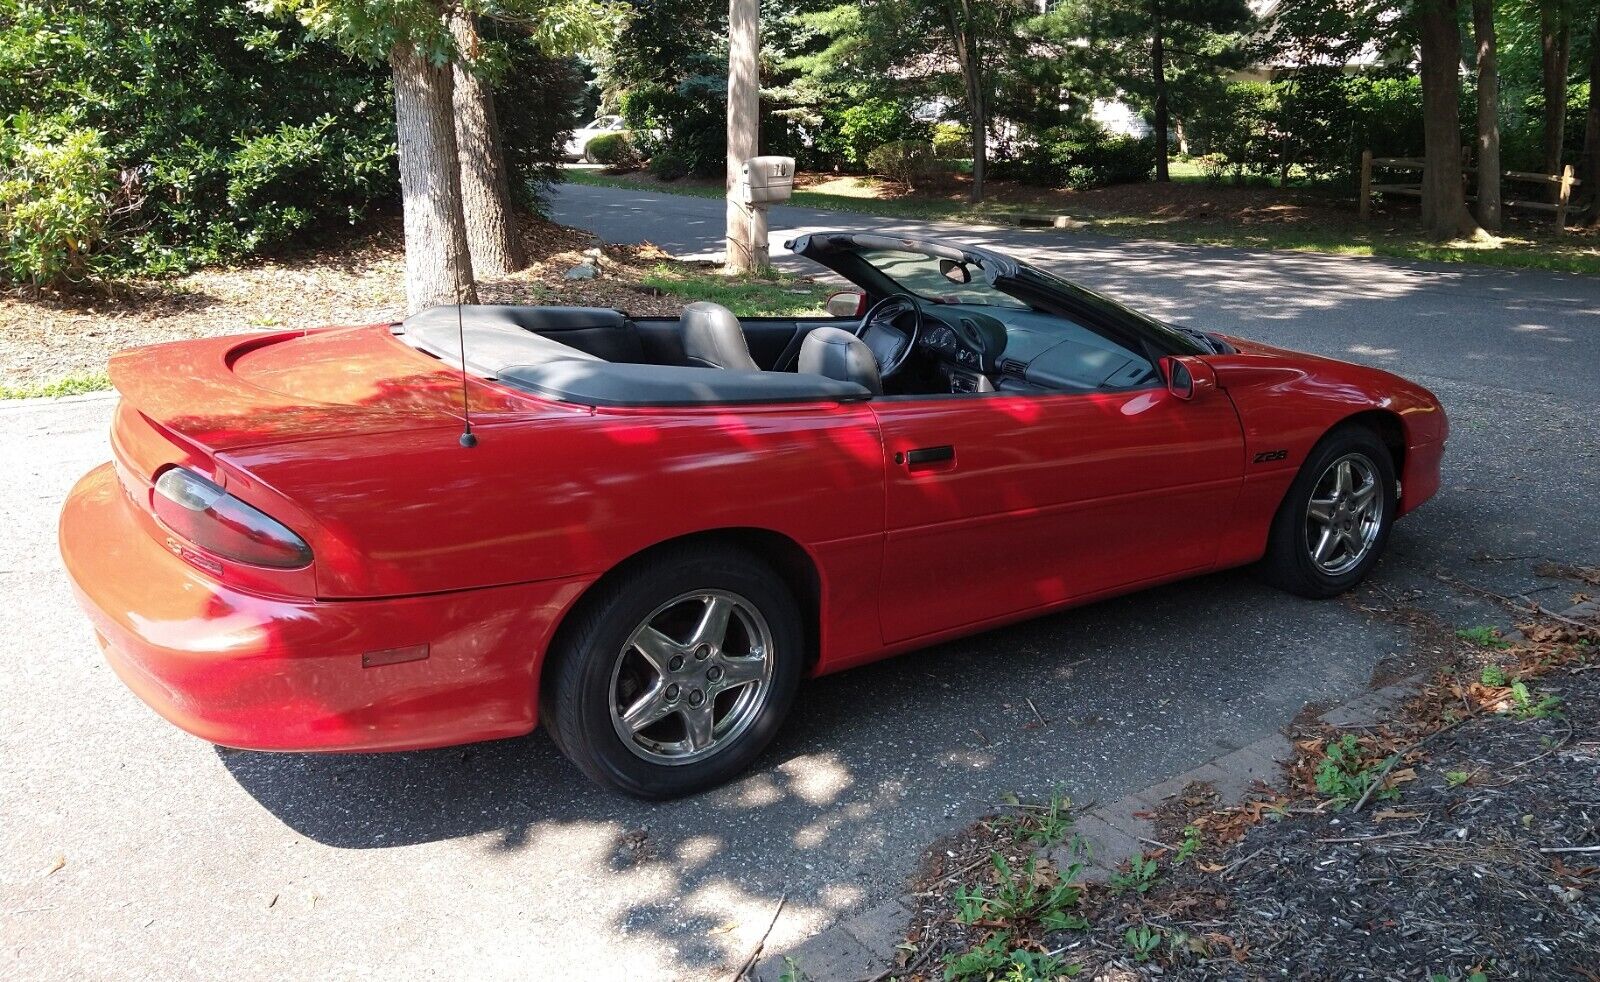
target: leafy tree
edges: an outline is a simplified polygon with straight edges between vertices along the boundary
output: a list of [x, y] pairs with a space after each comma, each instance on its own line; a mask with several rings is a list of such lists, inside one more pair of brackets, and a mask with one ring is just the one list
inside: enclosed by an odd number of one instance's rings
[[[254, 11], [296, 19], [312, 36], [332, 41], [347, 53], [369, 63], [386, 62], [392, 72], [406, 238], [408, 307], [413, 310], [436, 304], [476, 298], [466, 227], [455, 120], [453, 62], [471, 60], [471, 52], [463, 53], [451, 28], [455, 16], [475, 14], [521, 25], [552, 47], [590, 45], [616, 25], [615, 10], [602, 0], [489, 0], [465, 6], [443, 0], [246, 0]], [[498, 193], [493, 175], [476, 174], [484, 192], [477, 200], [482, 208], [503, 208], [506, 196]], [[480, 107], [475, 117], [480, 127], [493, 117], [493, 110]], [[492, 141], [474, 145], [480, 152]]]
[[1063, 8], [1064, 21], [1087, 40], [1081, 54], [1099, 76], [1149, 107], [1156, 144], [1156, 180], [1168, 181], [1169, 131], [1174, 110], [1185, 116], [1220, 95], [1225, 70], [1244, 63], [1244, 32], [1254, 21], [1245, 0], [1081, 0], [1077, 6]]
[[1028, 27], [1038, 14], [1036, 8], [1025, 0], [869, 0], [813, 12], [804, 19], [820, 41], [819, 49], [796, 57], [789, 63], [803, 75], [796, 87], [833, 98], [874, 96], [927, 105], [941, 102], [959, 108], [959, 118], [970, 137], [973, 163], [972, 200], [982, 201], [993, 118], [991, 111], [1003, 81], [1032, 41]]
[[1499, 232], [1501, 221], [1501, 183], [1498, 57], [1493, 0], [1472, 0], [1472, 12], [1476, 50], [1477, 88], [1476, 146], [1477, 152], [1476, 216], [1479, 222], [1488, 232]]
[[1461, 35], [1458, 0], [1416, 0], [1415, 14], [1420, 42], [1420, 64], [1423, 92], [1423, 122], [1425, 149], [1422, 191], [1422, 219], [1424, 228], [1436, 238], [1446, 239], [1480, 230], [1466, 206], [1462, 184], [1460, 106]]
[[1561, 171], [1565, 139], [1568, 75], [1570, 62], [1573, 7], [1571, 0], [1537, 0], [1539, 21], [1539, 39], [1541, 62], [1543, 173], [1555, 174]]

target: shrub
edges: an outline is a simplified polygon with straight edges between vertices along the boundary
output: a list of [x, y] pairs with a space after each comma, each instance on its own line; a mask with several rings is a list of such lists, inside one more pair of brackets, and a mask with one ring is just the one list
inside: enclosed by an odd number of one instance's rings
[[640, 164], [640, 156], [626, 132], [603, 133], [591, 139], [587, 145], [587, 155], [594, 162], [604, 165], [613, 172], [635, 170]]
[[1116, 136], [1091, 143], [1077, 163], [1088, 183], [1080, 186], [1098, 186], [1147, 181], [1155, 167], [1155, 150], [1153, 139], [1128, 136]]
[[886, 144], [908, 141], [926, 142], [929, 137], [929, 125], [915, 119], [904, 104], [886, 99], [874, 98], [862, 101], [834, 113], [825, 113], [819, 142], [824, 151], [834, 154], [844, 163], [852, 167], [870, 166], [867, 159], [873, 150]]
[[948, 172], [934, 156], [931, 144], [915, 140], [901, 140], [879, 146], [866, 155], [866, 164], [870, 171], [912, 189], [932, 183]]
[[659, 180], [668, 182], [677, 180], [689, 175], [692, 170], [691, 162], [682, 152], [667, 146], [654, 155], [649, 162], [649, 172]]
[[0, 130], [0, 225], [0, 270], [5, 280], [53, 286], [83, 280], [90, 271], [90, 257], [105, 241], [116, 178], [100, 131], [84, 128], [57, 128], [37, 123], [25, 113]]
[[[370, 207], [398, 200], [393, 104], [387, 67], [352, 62], [331, 45], [310, 41], [292, 24], [265, 18], [235, 0], [77, 0], [73, 3], [0, 3], [0, 120], [15, 120], [26, 114], [99, 136], [100, 159], [110, 177], [104, 230], [86, 259], [82, 248], [65, 259], [67, 276], [176, 273], [200, 265], [271, 249], [313, 231], [358, 220]], [[504, 147], [520, 203], [538, 199], [540, 185], [556, 177], [555, 163], [575, 108], [572, 66], [538, 54], [534, 38], [484, 41], [502, 112]], [[66, 193], [25, 178], [7, 157], [2, 173], [12, 195], [26, 194], [39, 213], [62, 209]], [[81, 163], [89, 143], [57, 135], [48, 142]], [[7, 260], [0, 263], [0, 279], [34, 280]], [[27, 265], [56, 263], [43, 245]]]
[[935, 126], [932, 139], [932, 148], [935, 157], [942, 159], [955, 159], [968, 157], [971, 152], [971, 135], [968, 129], [958, 124], [950, 122], [941, 122]]
[[726, 166], [726, 120], [725, 79], [694, 75], [674, 88], [656, 84], [643, 85], [625, 94], [621, 101], [622, 115], [635, 136], [638, 148], [644, 156], [654, 159], [668, 149], [672, 151], [671, 170], [681, 172], [677, 176], [709, 177], [724, 173]]
[[1082, 120], [1039, 131], [1014, 157], [996, 162], [995, 175], [1056, 187], [1088, 188], [1148, 179], [1154, 167], [1154, 145], [1151, 139], [1108, 135], [1092, 120]]

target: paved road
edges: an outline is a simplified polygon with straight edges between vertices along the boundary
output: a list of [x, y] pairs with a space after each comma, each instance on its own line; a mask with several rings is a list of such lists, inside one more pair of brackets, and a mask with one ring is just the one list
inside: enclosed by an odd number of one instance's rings
[[[1456, 421], [1443, 495], [1400, 525], [1371, 588], [1345, 602], [1309, 603], [1271, 592], [1240, 573], [1221, 574], [946, 645], [805, 686], [791, 724], [751, 775], [690, 801], [649, 807], [590, 788], [541, 735], [460, 749], [386, 756], [321, 757], [220, 752], [167, 726], [126, 693], [99, 659], [86, 624], [73, 610], [53, 546], [54, 513], [75, 476], [105, 457], [106, 399], [0, 407], [0, 636], [5, 637], [0, 707], [0, 975], [21, 978], [210, 978], [228, 976], [619, 978], [702, 977], [744, 957], [783, 893], [789, 898], [768, 947], [781, 952], [828, 923], [897, 892], [926, 844], [984, 811], [1005, 791], [1109, 800], [1279, 729], [1309, 702], [1339, 701], [1404, 668], [1432, 636], [1381, 611], [1401, 599], [1456, 626], [1500, 619], [1472, 593], [1446, 588], [1438, 574], [1557, 602], [1573, 584], [1533, 573], [1537, 562], [1596, 562], [1600, 436], [1591, 391], [1600, 380], [1600, 283], [1574, 278], [996, 232], [981, 236], [1173, 317], [1396, 368], [1435, 388]], [[718, 234], [716, 202], [571, 187], [558, 198], [559, 217], [618, 239], [647, 238], [685, 252], [708, 249]], [[852, 225], [847, 216], [780, 209], [774, 227]], [[911, 229], [911, 225], [858, 218], [854, 224]]]

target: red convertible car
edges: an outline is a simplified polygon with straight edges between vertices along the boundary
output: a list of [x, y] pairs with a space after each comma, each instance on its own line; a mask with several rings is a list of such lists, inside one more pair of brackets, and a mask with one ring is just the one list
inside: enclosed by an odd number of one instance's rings
[[1329, 597], [1359, 582], [1383, 552], [1393, 521], [1436, 493], [1448, 422], [1426, 389], [1381, 371], [1162, 323], [1002, 254], [946, 241], [839, 232], [804, 235], [789, 246], [861, 288], [829, 303], [845, 317], [741, 319], [713, 303], [690, 303], [679, 318], [635, 317], [610, 309], [498, 306], [431, 308], [400, 324], [249, 335], [143, 347], [115, 356], [110, 372], [121, 397], [111, 433], [112, 461], [87, 475], [66, 500], [59, 533], [66, 567], [115, 671], [135, 693], [179, 727], [221, 745], [266, 750], [376, 752], [525, 735], [539, 723], [590, 778], [641, 797], [670, 797], [714, 785], [746, 769], [775, 734], [804, 677], [839, 671], [909, 649], [1178, 578], [1254, 563], [1269, 581], [1307, 597]]

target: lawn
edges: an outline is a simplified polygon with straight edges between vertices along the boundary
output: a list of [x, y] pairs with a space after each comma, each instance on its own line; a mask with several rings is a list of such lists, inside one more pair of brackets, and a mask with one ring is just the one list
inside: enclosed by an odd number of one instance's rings
[[824, 314], [826, 298], [835, 289], [775, 273], [762, 276], [728, 277], [712, 269], [681, 263], [661, 262], [639, 280], [641, 285], [686, 302], [705, 300], [726, 306], [740, 316], [794, 317]]
[[[1117, 237], [1224, 246], [1464, 263], [1600, 275], [1600, 232], [1575, 228], [1558, 237], [1540, 223], [1514, 220], [1503, 237], [1482, 241], [1435, 242], [1415, 234], [1416, 214], [1407, 203], [1386, 211], [1381, 205], [1371, 222], [1359, 222], [1348, 202], [1317, 193], [1262, 186], [1241, 187], [1205, 181], [1195, 164], [1174, 165], [1173, 183], [1122, 185], [1085, 191], [1050, 191], [993, 181], [991, 201], [972, 206], [957, 192], [907, 194], [884, 181], [862, 177], [804, 176], [791, 201], [797, 207], [891, 217], [991, 225], [1017, 224], [1021, 215], [1049, 220], [1061, 215], [1069, 228]], [[610, 175], [591, 170], [568, 169], [565, 176], [574, 183], [714, 198], [724, 195], [720, 182], [659, 182], [640, 174]]]

